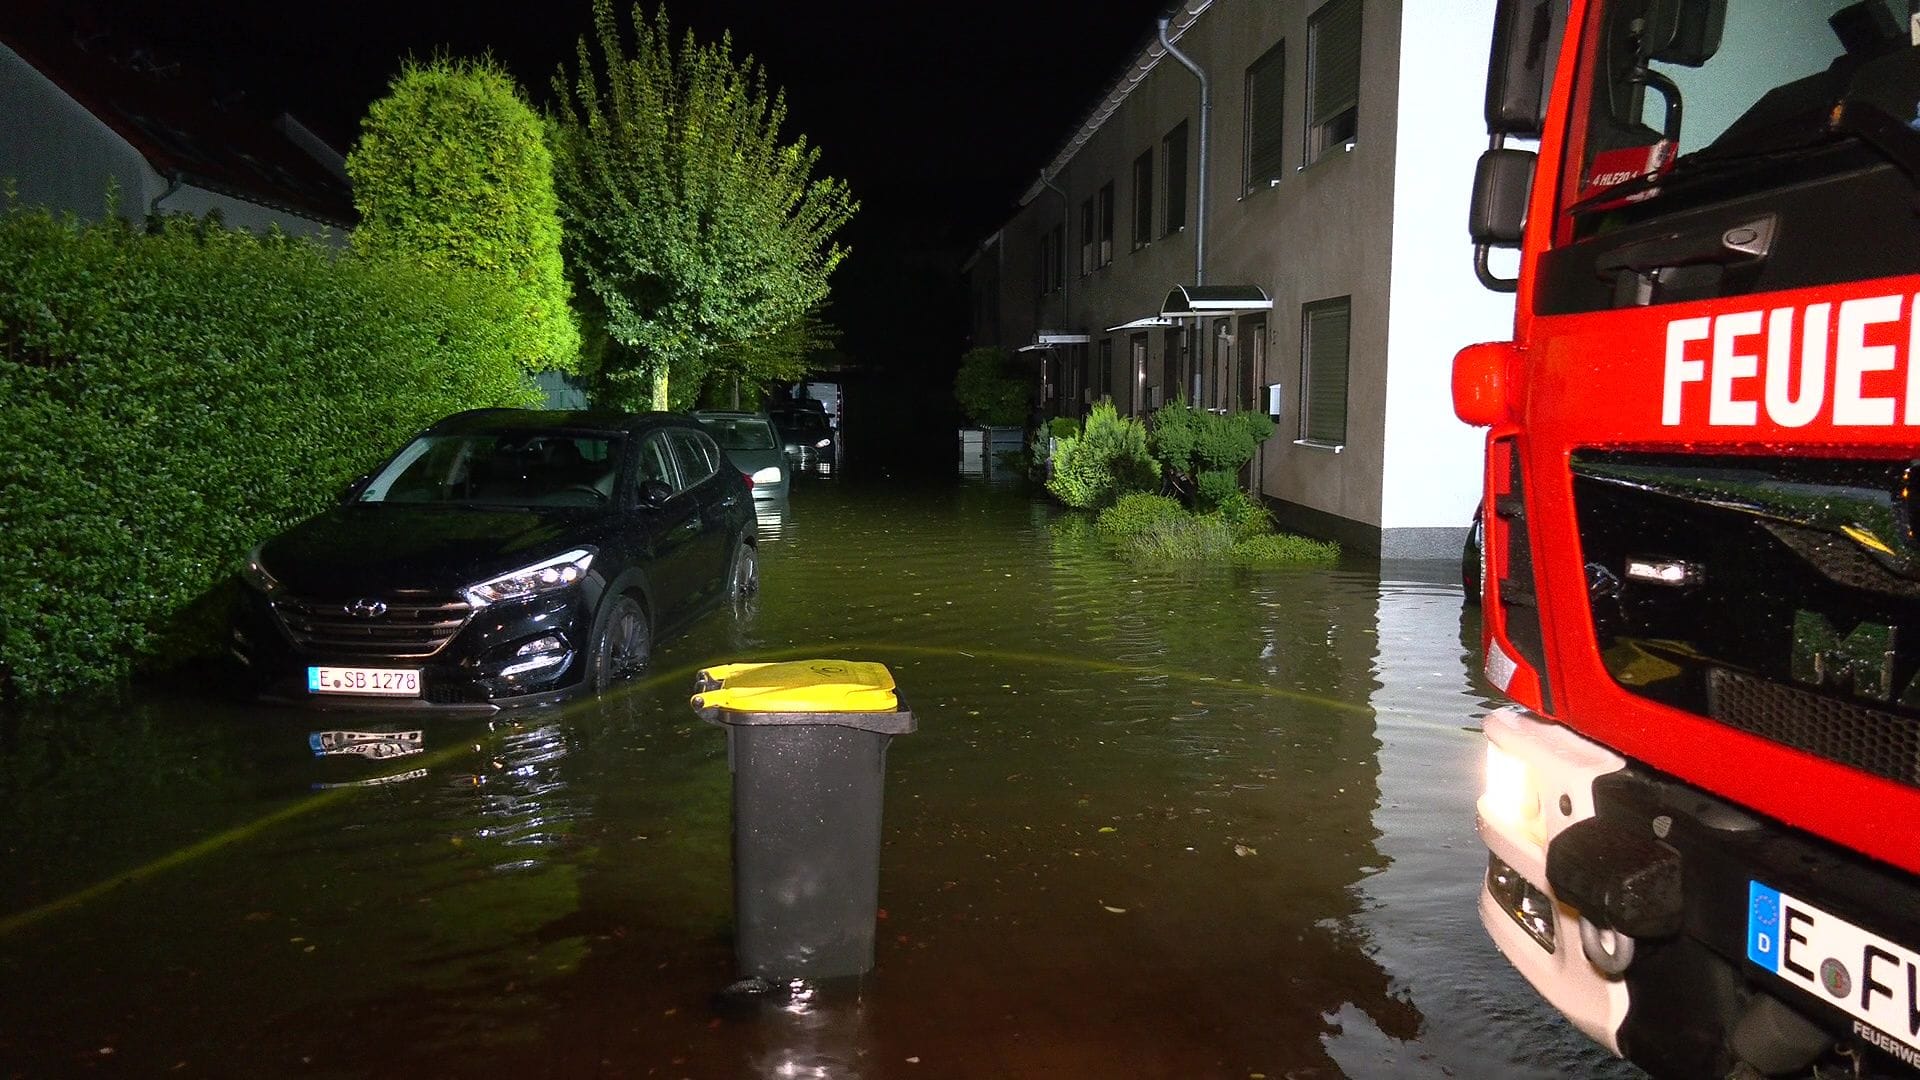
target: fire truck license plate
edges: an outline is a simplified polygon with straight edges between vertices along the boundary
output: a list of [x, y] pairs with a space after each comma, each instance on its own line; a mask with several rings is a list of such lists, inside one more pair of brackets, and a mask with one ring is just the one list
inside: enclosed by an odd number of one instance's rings
[[1748, 959], [1762, 968], [1802, 988], [1856, 1018], [1853, 1033], [1910, 1065], [1920, 1066], [1920, 952], [1880, 936], [1757, 881], [1751, 881], [1748, 921]]

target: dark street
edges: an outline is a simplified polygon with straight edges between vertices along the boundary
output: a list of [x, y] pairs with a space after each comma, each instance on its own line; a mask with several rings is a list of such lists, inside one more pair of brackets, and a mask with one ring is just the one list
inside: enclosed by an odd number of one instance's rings
[[[1485, 939], [1473, 907], [1486, 859], [1472, 832], [1482, 748], [1473, 723], [1491, 701], [1467, 664], [1478, 629], [1453, 580], [1383, 580], [1372, 571], [1135, 568], [1021, 488], [979, 482], [876, 489], [816, 479], [765, 532], [762, 593], [740, 614], [721, 610], [658, 652], [649, 675], [599, 700], [495, 721], [427, 727], [424, 753], [385, 762], [308, 756], [307, 733], [339, 722], [172, 690], [87, 709], [56, 705], [7, 718], [0, 779], [6, 841], [0, 922], [0, 1057], [7, 1075], [1066, 1077], [1597, 1076], [1624, 1069], [1555, 1018]], [[857, 986], [803, 987], [790, 999], [743, 1010], [714, 997], [731, 980], [728, 774], [724, 735], [688, 710], [693, 671], [721, 661], [813, 656], [878, 660], [890, 665], [921, 726], [890, 748], [876, 970]]]

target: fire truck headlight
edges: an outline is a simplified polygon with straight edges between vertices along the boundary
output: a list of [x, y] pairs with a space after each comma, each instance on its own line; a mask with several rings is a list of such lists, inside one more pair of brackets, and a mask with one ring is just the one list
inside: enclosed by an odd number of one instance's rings
[[1493, 743], [1488, 742], [1484, 789], [1481, 801], [1482, 812], [1495, 824], [1520, 832], [1544, 847], [1545, 826], [1539, 789], [1533, 770], [1524, 760]]

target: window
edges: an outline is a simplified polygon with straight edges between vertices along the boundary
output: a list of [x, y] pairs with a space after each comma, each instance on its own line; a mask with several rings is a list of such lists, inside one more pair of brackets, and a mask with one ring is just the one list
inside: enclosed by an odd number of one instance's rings
[[677, 431], [667, 433], [679, 463], [683, 488], [689, 488], [715, 474], [720, 454], [710, 438], [701, 433]]
[[1099, 385], [1098, 398], [1111, 400], [1113, 396], [1113, 342], [1111, 338], [1103, 338], [1099, 344]]
[[1154, 167], [1152, 150], [1148, 149], [1136, 158], [1133, 169], [1133, 224], [1132, 247], [1137, 250], [1151, 243], [1154, 211], [1153, 201]]
[[1186, 222], [1187, 160], [1187, 124], [1183, 121], [1169, 132], [1162, 140], [1162, 154], [1166, 176], [1162, 225], [1162, 236], [1183, 230]]
[[1357, 112], [1360, 66], [1361, 0], [1331, 0], [1317, 11], [1308, 23], [1307, 122], [1305, 163], [1312, 163], [1328, 150], [1343, 146], [1357, 137]]
[[658, 481], [677, 491], [679, 486], [678, 477], [672, 462], [672, 457], [663, 435], [653, 435], [648, 438], [640, 450], [640, 467], [637, 474], [637, 482]]
[[1350, 323], [1350, 296], [1305, 304], [1302, 310], [1302, 370], [1300, 382], [1303, 388], [1300, 435], [1302, 442], [1340, 447], [1346, 441], [1346, 429]]
[[1039, 268], [1038, 279], [1040, 294], [1045, 295], [1060, 290], [1064, 285], [1064, 225], [1060, 225], [1042, 234], [1039, 247]]
[[1114, 228], [1114, 184], [1110, 181], [1099, 190], [1098, 195], [1099, 237], [1098, 266], [1104, 267], [1112, 261]]
[[1252, 64], [1246, 71], [1245, 115], [1244, 191], [1250, 192], [1271, 186], [1281, 179], [1285, 159], [1284, 114], [1285, 40], [1276, 44]]
[[1094, 255], [1095, 251], [1095, 210], [1094, 201], [1090, 198], [1083, 201], [1081, 208], [1081, 221], [1080, 272], [1082, 276], [1090, 274], [1095, 267]]

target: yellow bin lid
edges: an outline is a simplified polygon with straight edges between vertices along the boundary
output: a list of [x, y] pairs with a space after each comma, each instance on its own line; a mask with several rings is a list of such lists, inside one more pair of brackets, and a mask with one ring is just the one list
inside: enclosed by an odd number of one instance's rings
[[737, 663], [708, 668], [699, 673], [697, 684], [701, 691], [690, 699], [695, 710], [714, 709], [759, 713], [814, 713], [891, 712], [900, 709], [894, 679], [886, 666], [876, 662], [820, 659], [774, 663]]

